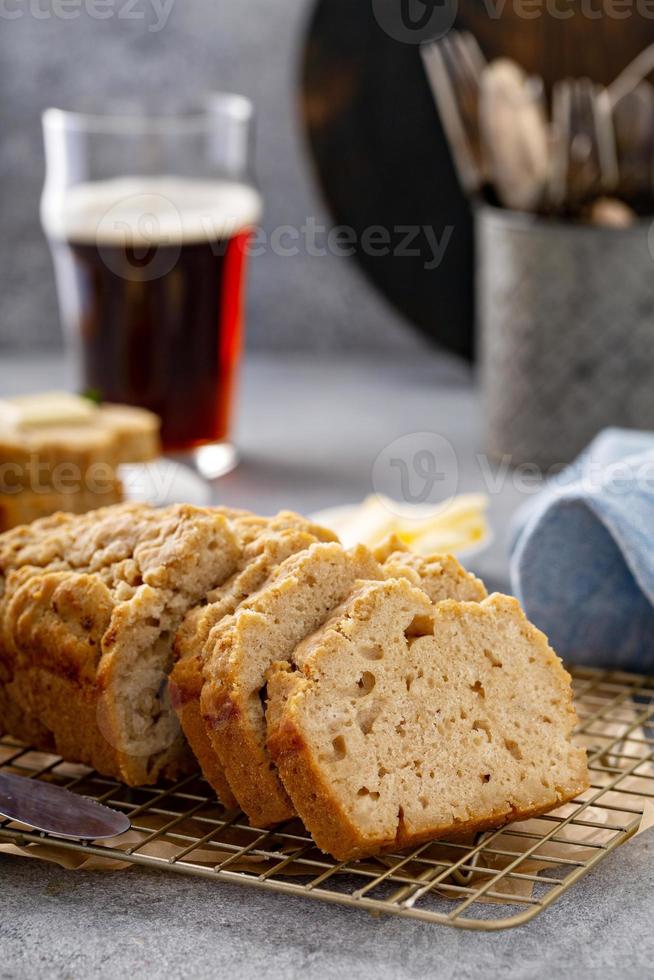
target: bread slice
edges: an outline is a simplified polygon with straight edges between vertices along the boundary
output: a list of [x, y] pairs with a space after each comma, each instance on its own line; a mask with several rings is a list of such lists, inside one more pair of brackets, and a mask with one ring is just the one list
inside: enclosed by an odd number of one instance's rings
[[[342, 548], [317, 549], [301, 561], [284, 563], [256, 598], [256, 608], [273, 619], [295, 617], [291, 628], [281, 639], [271, 626], [264, 652], [256, 639], [257, 627], [249, 602], [238, 608], [235, 622], [229, 621], [209, 635], [209, 630], [230, 610], [223, 605], [208, 607], [192, 627], [197, 631], [189, 648], [194, 651], [204, 642], [203, 653], [181, 662], [173, 674], [173, 695], [189, 741], [208, 778], [223, 801], [236, 799], [255, 825], [264, 826], [288, 818], [293, 811], [266, 754], [260, 702], [265, 694], [265, 671], [275, 658], [293, 657], [293, 645], [318, 626], [334, 606], [344, 598], [357, 577], [376, 578], [399, 575], [421, 585], [432, 598], [452, 597], [464, 599], [483, 598], [486, 594], [482, 583], [463, 569], [455, 559], [447, 555], [424, 558], [403, 550], [388, 554], [384, 566], [380, 566], [366, 549], [358, 549], [352, 562]], [[251, 683], [249, 643], [262, 665], [255, 680], [258, 695], [244, 698], [242, 688]], [[318, 607], [312, 605], [314, 589], [326, 589], [329, 597], [326, 604], [317, 592]], [[333, 581], [335, 555], [341, 578], [336, 586]], [[182, 693], [181, 672], [185, 672], [187, 697]], [[309, 617], [304, 608], [298, 617], [292, 611], [298, 606], [308, 606]], [[196, 692], [204, 690], [199, 711]], [[225, 780], [231, 785], [231, 794], [226, 793]], [[279, 579], [285, 582], [280, 596]], [[245, 572], [251, 577], [256, 565]], [[207, 718], [198, 717], [205, 710]]]
[[318, 846], [339, 860], [362, 857], [440, 837], [500, 826], [506, 822], [541, 814], [574, 797], [589, 785], [585, 751], [572, 745], [571, 733], [576, 720], [569, 676], [539, 630], [529, 624], [516, 600], [496, 594], [479, 602], [445, 601], [435, 604], [404, 579], [364, 584], [328, 622], [297, 649], [292, 667], [286, 658], [268, 674], [268, 746], [285, 788]]
[[[159, 437], [160, 419], [154, 413], [138, 407], [112, 404], [94, 405], [85, 399], [59, 393], [53, 393], [40, 396], [24, 396], [14, 399], [1, 400], [0, 423], [0, 463], [10, 463], [24, 468], [27, 476], [32, 474], [37, 463], [39, 484], [54, 484], [50, 471], [60, 465], [75, 466], [84, 474], [91, 465], [100, 463], [114, 467], [124, 463], [145, 462], [161, 454], [161, 446]], [[79, 410], [67, 413], [69, 401], [73, 407], [79, 402]]]
[[234, 795], [253, 825], [265, 827], [292, 817], [295, 811], [267, 754], [264, 703], [267, 672], [275, 660], [290, 659], [297, 644], [309, 633], [317, 629], [335, 607], [348, 595], [357, 579], [382, 578], [382, 570], [370, 552], [361, 546], [348, 553], [338, 543], [318, 543], [284, 561], [263, 588], [241, 604], [235, 614], [224, 619], [212, 630], [207, 641], [201, 704], [202, 716], [213, 747], [223, 768]]
[[482, 581], [464, 569], [455, 557], [450, 555], [441, 555], [421, 556], [406, 549], [393, 551], [385, 557], [383, 564], [384, 573], [386, 578], [404, 578], [425, 591], [433, 603], [448, 599], [456, 599], [462, 601], [480, 601], [487, 596], [487, 591]]
[[149, 462], [160, 456], [162, 451], [160, 437], [161, 420], [158, 415], [146, 409], [134, 406], [109, 403], [103, 403], [98, 407], [97, 420], [100, 427], [111, 432], [115, 440], [115, 451], [120, 464]]
[[59, 511], [79, 514], [119, 503], [123, 500], [123, 490], [121, 481], [116, 477], [110, 477], [96, 490], [84, 489], [74, 492], [58, 492], [47, 488], [40, 492], [24, 491], [16, 493], [0, 493], [0, 533], [20, 525], [29, 523]]
[[55, 750], [66, 759], [84, 762], [131, 785], [154, 782], [160, 773], [172, 773], [184, 763], [187, 750], [166, 690], [174, 636], [187, 611], [234, 572], [239, 558], [239, 544], [226, 517], [214, 510], [181, 505], [158, 510], [140, 504], [126, 504], [77, 517], [59, 514], [0, 536], [0, 724], [4, 730], [41, 748]]
[[160, 455], [160, 419], [153, 413], [141, 408], [109, 404], [98, 407], [86, 399], [64, 393], [54, 393], [37, 396], [24, 396], [13, 399], [0, 399], [0, 532], [60, 511], [79, 514], [121, 502], [123, 498], [122, 485], [117, 473], [120, 464], [150, 461]]
[[251, 514], [231, 514], [232, 525], [242, 549], [237, 569], [227, 582], [209, 594], [203, 604], [193, 609], [186, 617], [175, 639], [176, 662], [170, 677], [170, 696], [183, 730], [204, 775], [224, 805], [230, 808], [238, 805], [232, 792], [219, 759], [213, 748], [200, 711], [200, 696], [202, 688], [205, 647], [210, 632], [224, 617], [234, 612], [240, 603], [260, 588], [276, 568], [288, 557], [307, 548], [315, 542], [334, 540], [333, 533], [292, 512], [284, 511], [271, 518], [261, 518]]

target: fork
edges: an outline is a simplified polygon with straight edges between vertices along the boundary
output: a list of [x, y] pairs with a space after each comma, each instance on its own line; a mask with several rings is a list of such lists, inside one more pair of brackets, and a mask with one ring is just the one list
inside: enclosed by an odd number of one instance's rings
[[577, 211], [592, 198], [612, 190], [617, 182], [617, 166], [610, 105], [605, 96], [606, 91], [587, 78], [561, 80], [554, 85], [552, 96], [553, 159], [549, 189], [549, 201], [556, 209]]
[[481, 77], [486, 61], [474, 37], [468, 32], [451, 31], [448, 35], [438, 40], [422, 44], [420, 49], [424, 67], [453, 154], [458, 175], [463, 188], [469, 192], [477, 192], [488, 176], [479, 122], [479, 104]]

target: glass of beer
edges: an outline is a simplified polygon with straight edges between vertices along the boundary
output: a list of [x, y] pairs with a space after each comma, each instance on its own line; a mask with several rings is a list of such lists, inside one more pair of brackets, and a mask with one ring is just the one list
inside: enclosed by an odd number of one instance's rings
[[163, 447], [169, 454], [192, 456], [201, 472], [213, 477], [233, 467], [236, 458], [230, 435], [235, 379], [242, 345], [244, 281], [248, 242], [261, 213], [261, 199], [252, 174], [252, 105], [244, 96], [215, 93], [201, 110], [164, 116], [145, 113], [92, 115], [49, 108], [43, 117], [47, 173], [41, 203], [42, 223], [51, 247], [63, 327], [79, 366], [81, 391], [97, 399], [146, 407], [161, 416]]

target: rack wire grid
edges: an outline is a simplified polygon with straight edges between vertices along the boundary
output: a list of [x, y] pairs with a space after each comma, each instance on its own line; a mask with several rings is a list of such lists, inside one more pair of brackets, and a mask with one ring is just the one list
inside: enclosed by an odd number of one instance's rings
[[388, 913], [467, 929], [499, 930], [527, 922], [557, 899], [638, 829], [646, 802], [654, 800], [654, 677], [576, 668], [572, 672], [579, 723], [576, 740], [587, 747], [592, 785], [581, 797], [547, 815], [458, 842], [434, 841], [405, 852], [359, 862], [337, 862], [319, 851], [299, 821], [294, 820], [268, 831], [249, 826], [242, 814], [222, 810], [208, 784], [197, 774], [168, 785], [133, 789], [86, 768], [31, 749], [8, 736], [0, 737], [0, 767], [19, 774], [56, 783], [128, 813], [133, 827], [127, 834], [110, 842], [86, 844], [37, 832], [5, 819], [0, 821], [0, 839], [28, 848], [38, 844], [104, 858], [330, 902], [375, 913]]

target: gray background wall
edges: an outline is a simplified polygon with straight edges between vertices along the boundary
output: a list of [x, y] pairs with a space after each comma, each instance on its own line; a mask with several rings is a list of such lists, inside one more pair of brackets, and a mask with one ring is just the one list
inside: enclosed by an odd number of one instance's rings
[[[43, 177], [40, 113], [46, 105], [69, 106], [82, 98], [192, 97], [211, 88], [239, 91], [254, 99], [258, 112], [258, 173], [265, 197], [264, 226], [268, 232], [279, 224], [301, 225], [308, 215], [328, 221], [312, 179], [297, 118], [297, 70], [300, 40], [312, 2], [304, 0], [101, 0], [34, 0], [6, 0], [0, 7], [0, 350], [57, 347], [61, 342], [50, 258], [38, 221], [38, 200]], [[258, 348], [325, 350], [359, 348], [394, 351], [420, 347], [421, 341], [364, 281], [352, 259], [342, 257], [276, 256], [269, 251], [252, 262], [249, 295], [248, 344]], [[170, 15], [161, 30], [151, 30], [165, 20], [155, 12], [163, 4], [171, 4]]]

